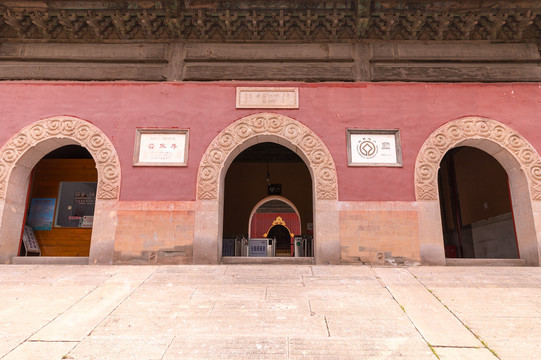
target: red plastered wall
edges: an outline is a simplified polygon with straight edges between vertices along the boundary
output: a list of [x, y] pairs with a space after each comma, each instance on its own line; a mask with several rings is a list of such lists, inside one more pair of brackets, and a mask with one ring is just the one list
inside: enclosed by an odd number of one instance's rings
[[[196, 195], [196, 177], [201, 158], [213, 138], [228, 125], [245, 116], [269, 110], [235, 110], [235, 86], [299, 86], [300, 104], [299, 110], [270, 110], [298, 120], [317, 134], [329, 148], [337, 168], [340, 200], [387, 201], [415, 201], [413, 181], [416, 156], [422, 144], [431, 133], [446, 122], [465, 116], [480, 116], [503, 122], [520, 133], [539, 151], [541, 147], [541, 89], [539, 84], [451, 84], [383, 83], [355, 84], [333, 83], [306, 84], [302, 83], [151, 83], [118, 82], [114, 83], [20, 82], [0, 82], [0, 143], [2, 147], [8, 139], [25, 126], [40, 119], [63, 115], [75, 116], [89, 121], [101, 129], [112, 141], [118, 153], [122, 168], [121, 200], [161, 201], [194, 200]], [[132, 162], [136, 127], [176, 127], [190, 129], [190, 141], [187, 167], [133, 167]], [[403, 168], [347, 167], [346, 130], [348, 129], [400, 129], [403, 158]]]

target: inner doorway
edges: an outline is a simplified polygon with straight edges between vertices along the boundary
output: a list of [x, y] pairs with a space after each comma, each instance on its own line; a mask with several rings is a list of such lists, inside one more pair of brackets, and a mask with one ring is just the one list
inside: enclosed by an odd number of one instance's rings
[[294, 256], [294, 240], [295, 234], [301, 235], [301, 223], [297, 208], [285, 198], [275, 196], [271, 196], [258, 203], [254, 208], [250, 217], [250, 229], [249, 233], [251, 238], [262, 237], [275, 240], [275, 256], [280, 257], [287, 257]]
[[[305, 163], [296, 153], [281, 145], [270, 142], [264, 142], [252, 146], [240, 153], [230, 165], [225, 176], [224, 199], [222, 256], [250, 256], [249, 251], [234, 251], [234, 243], [240, 239], [272, 239], [276, 236], [276, 256], [295, 256], [292, 248], [293, 236], [312, 237], [313, 210], [312, 187], [311, 175]], [[274, 223], [279, 217], [284, 224]], [[294, 208], [289, 204], [295, 204]]]
[[446, 258], [480, 258], [503, 259], [520, 259], [516, 233], [507, 173], [497, 160], [484, 151], [472, 147], [462, 146], [450, 150], [442, 159], [438, 176], [438, 180], [443, 231]]
[[266, 238], [275, 239], [276, 241], [276, 257], [285, 257], [292, 256], [293, 252], [292, 247], [292, 239], [288, 230], [284, 225], [274, 225], [269, 231]]
[[[79, 257], [89, 257], [98, 176], [95, 162], [89, 152], [83, 147], [76, 145], [67, 145], [54, 150], [46, 155], [37, 163], [32, 172], [28, 193], [26, 210], [19, 252], [19, 256]], [[38, 246], [32, 246], [36, 241]]]

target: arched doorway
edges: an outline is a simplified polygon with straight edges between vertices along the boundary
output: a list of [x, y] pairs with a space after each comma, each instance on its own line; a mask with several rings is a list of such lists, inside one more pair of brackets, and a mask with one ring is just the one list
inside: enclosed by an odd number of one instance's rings
[[[294, 234], [289, 231], [286, 225], [276, 225], [272, 226], [266, 234], [267, 238], [276, 240], [276, 257], [288, 257], [293, 255], [293, 248], [292, 239]], [[278, 218], [276, 219], [279, 221], [282, 219]]]
[[[83, 147], [76, 145], [66, 145], [50, 152], [39, 161], [32, 171], [28, 195], [26, 216], [24, 225], [26, 233], [21, 241], [19, 256], [28, 256], [37, 255], [51, 257], [89, 257], [97, 186], [97, 171], [95, 162], [89, 152]], [[39, 253], [28, 248], [28, 237], [33, 235], [39, 246]]]
[[115, 149], [105, 134], [95, 126], [88, 122], [74, 117], [60, 116], [37, 121], [24, 128], [7, 141], [0, 150], [0, 262], [7, 263], [18, 254], [28, 194], [32, 171], [44, 156], [61, 147], [69, 145], [76, 145], [85, 148], [93, 159], [97, 173], [97, 183], [93, 225], [95, 231], [92, 231], [89, 254], [89, 263], [112, 263], [113, 256], [115, 225], [115, 213], [113, 204], [118, 200], [120, 185], [120, 164]]
[[[282, 257], [293, 256], [292, 244], [294, 235], [301, 235], [308, 236], [307, 226], [313, 222], [312, 180], [307, 166], [297, 154], [282, 145], [270, 142], [261, 142], [248, 148], [239, 154], [230, 165], [225, 178], [224, 213], [223, 233], [224, 235], [222, 256], [232, 256], [231, 245], [232, 239], [238, 239], [244, 237], [252, 239], [260, 238], [272, 238], [277, 235], [276, 256]], [[270, 229], [275, 224], [288, 228], [289, 240], [284, 237], [284, 232], [278, 229]], [[304, 227], [301, 229], [301, 217]], [[272, 230], [273, 236], [267, 234]], [[245, 256], [251, 255], [246, 251]], [[276, 222], [280, 217], [280, 224]]]
[[446, 258], [477, 258], [500, 259], [518, 259], [519, 255], [517, 243], [507, 174], [504, 169], [494, 158], [483, 151], [473, 147], [462, 146], [450, 149], [442, 159], [438, 176], [439, 192]]
[[[254, 208], [250, 216], [250, 224], [249, 233], [251, 238], [263, 237], [276, 240], [275, 252], [277, 257], [286, 257], [294, 255], [294, 247], [293, 243], [295, 235], [304, 235], [305, 238], [311, 239], [310, 232], [308, 228], [301, 232], [301, 218], [299, 212], [292, 202], [280, 196], [269, 196], [258, 203]], [[311, 251], [307, 254], [303, 254], [303, 256], [311, 256]], [[310, 224], [311, 222], [305, 220], [305, 223]]]
[[[195, 217], [194, 252], [194, 263], [219, 263], [222, 255], [222, 245], [224, 218], [225, 177], [230, 166], [238, 154], [255, 144], [265, 142], [277, 143], [296, 153], [306, 165], [312, 179], [311, 192], [313, 204], [314, 257], [317, 264], [338, 263], [340, 259], [339, 222], [336, 169], [332, 157], [321, 139], [303, 124], [287, 116], [270, 113], [261, 113], [248, 116], [233, 123], [218, 134], [208, 147], [201, 161], [198, 173], [197, 194]], [[266, 184], [264, 176], [262, 182]]]
[[496, 160], [503, 168], [508, 177], [512, 213], [516, 215], [514, 219], [519, 256], [529, 265], [539, 265], [539, 242], [536, 229], [541, 229], [541, 215], [533, 204], [541, 199], [541, 159], [530, 143], [514, 130], [499, 122], [481, 117], [464, 117], [450, 122], [440, 127], [430, 135], [421, 148], [417, 157], [415, 171], [415, 189], [417, 204], [419, 208], [420, 248], [422, 262], [428, 264], [446, 264], [442, 219], [438, 187], [438, 175], [441, 163], [445, 155], [452, 149], [466, 146], [480, 149]]

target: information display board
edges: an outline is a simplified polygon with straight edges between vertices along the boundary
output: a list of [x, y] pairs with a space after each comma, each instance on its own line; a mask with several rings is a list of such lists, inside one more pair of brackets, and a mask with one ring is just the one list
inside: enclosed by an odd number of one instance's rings
[[97, 182], [61, 182], [59, 192], [58, 202], [55, 219], [55, 227], [64, 227], [91, 228], [93, 223], [93, 218], [96, 198]]
[[249, 239], [249, 257], [267, 257], [267, 244], [268, 240], [266, 239]]

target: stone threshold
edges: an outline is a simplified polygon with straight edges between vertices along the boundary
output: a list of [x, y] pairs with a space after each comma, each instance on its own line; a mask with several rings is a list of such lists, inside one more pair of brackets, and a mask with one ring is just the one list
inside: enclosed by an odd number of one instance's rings
[[89, 257], [64, 257], [42, 256], [30, 256], [26, 257], [20, 256], [15, 256], [17, 257], [12, 257], [11, 262], [12, 264], [25, 265], [29, 264], [38, 265], [87, 265], [89, 264]]
[[446, 266], [526, 266], [526, 259], [484, 259], [454, 258], [446, 258]]
[[221, 264], [269, 264], [292, 265], [311, 265], [315, 264], [314, 257], [221, 257]]

